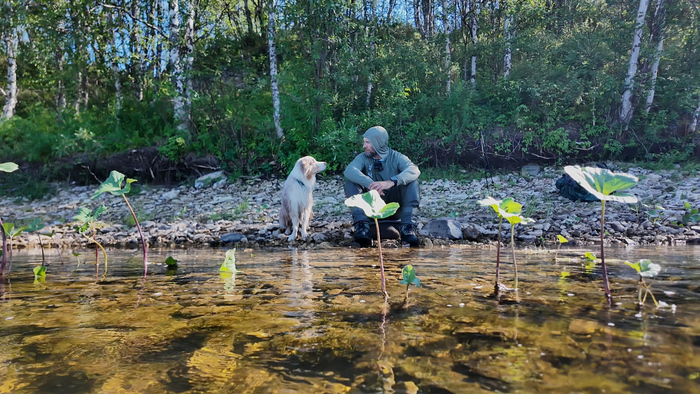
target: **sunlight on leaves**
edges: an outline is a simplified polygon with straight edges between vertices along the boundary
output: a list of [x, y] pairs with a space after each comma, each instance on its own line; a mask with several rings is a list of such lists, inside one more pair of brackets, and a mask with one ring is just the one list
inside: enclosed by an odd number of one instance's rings
[[635, 269], [640, 276], [650, 278], [657, 276], [661, 270], [661, 266], [659, 264], [651, 263], [651, 261], [647, 259], [640, 259], [638, 262], [633, 264], [629, 262], [625, 261], [625, 264]]
[[229, 250], [226, 253], [225, 259], [220, 268], [219, 271], [225, 273], [229, 273], [234, 274], [241, 271], [236, 270], [236, 261], [235, 256], [236, 248]]
[[620, 192], [633, 187], [638, 183], [638, 177], [625, 173], [614, 173], [607, 169], [594, 167], [566, 166], [564, 169], [566, 173], [587, 191], [602, 201], [614, 201], [626, 203], [637, 203], [637, 197], [629, 193]]
[[380, 195], [376, 190], [372, 190], [360, 195], [355, 195], [345, 200], [345, 205], [362, 209], [367, 216], [374, 219], [384, 219], [395, 214], [399, 207], [399, 204], [394, 202], [387, 204], [382, 200]]
[[559, 244], [564, 243], [570, 242], [566, 238], [560, 235], [557, 235], [558, 241], [561, 243]]
[[5, 163], [0, 163], [0, 171], [7, 172], [13, 172], [18, 169], [18, 165], [16, 163], [10, 162], [3, 162]]

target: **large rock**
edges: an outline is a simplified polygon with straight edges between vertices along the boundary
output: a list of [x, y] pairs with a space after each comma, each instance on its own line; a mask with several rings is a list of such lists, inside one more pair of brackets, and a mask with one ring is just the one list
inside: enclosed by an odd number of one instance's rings
[[463, 237], [462, 231], [460, 223], [452, 219], [440, 218], [428, 222], [423, 228], [421, 232], [435, 238], [454, 240], [462, 239]]
[[205, 175], [198, 178], [195, 182], [194, 187], [198, 189], [206, 187], [212, 185], [216, 185], [216, 187], [220, 187], [222, 185], [226, 183], [227, 178], [224, 171], [217, 171]]
[[225, 234], [221, 236], [220, 237], [221, 242], [226, 243], [247, 242], [247, 239], [245, 235], [240, 233], [228, 233], [230, 234]]

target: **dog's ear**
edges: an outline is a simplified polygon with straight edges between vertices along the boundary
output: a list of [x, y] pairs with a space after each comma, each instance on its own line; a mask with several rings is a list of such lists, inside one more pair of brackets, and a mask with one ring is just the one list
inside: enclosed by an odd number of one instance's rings
[[314, 176], [315, 172], [314, 174], [315, 160], [312, 158], [305, 158], [302, 162], [302, 170], [305, 175], [307, 179], [311, 180]]

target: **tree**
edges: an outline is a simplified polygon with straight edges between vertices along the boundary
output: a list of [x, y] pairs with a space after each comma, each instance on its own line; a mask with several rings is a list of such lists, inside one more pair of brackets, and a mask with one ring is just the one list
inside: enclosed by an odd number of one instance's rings
[[639, 7], [636, 16], [635, 23], [635, 27], [628, 69], [624, 84], [624, 90], [619, 118], [626, 130], [632, 118], [634, 109], [632, 102], [632, 98], [634, 86], [634, 81], [637, 71], [640, 53], [644, 23], [648, 6], [650, 0], [639, 0]]
[[648, 114], [653, 103], [655, 92], [659, 66], [663, 49], [665, 22], [665, 8], [663, 0], [657, 0], [657, 5], [654, 17], [654, 28], [656, 34], [652, 34], [652, 37], [651, 41], [657, 40], [656, 50], [653, 54], [652, 59], [650, 80], [644, 110]]
[[275, 44], [276, 30], [276, 16], [277, 16], [275, 0], [271, 0], [270, 9], [268, 15], [268, 42], [270, 71], [270, 78], [273, 106], [273, 119], [276, 131], [277, 137], [282, 139], [284, 136], [284, 131], [282, 128], [280, 120], [280, 106], [279, 89], [277, 71], [277, 53]]
[[6, 89], [2, 92], [5, 97], [5, 102], [0, 120], [6, 120], [10, 119], [14, 116], [18, 93], [17, 76], [17, 55], [19, 40], [19, 33], [20, 25], [18, 12], [15, 9], [18, 5], [10, 1], [6, 1], [3, 13], [6, 19], [6, 24], [8, 31], [5, 32], [4, 37], [7, 59], [7, 84]]

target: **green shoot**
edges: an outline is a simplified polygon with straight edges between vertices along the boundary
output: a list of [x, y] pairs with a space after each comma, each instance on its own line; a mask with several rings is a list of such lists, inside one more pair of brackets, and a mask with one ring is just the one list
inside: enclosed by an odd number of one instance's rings
[[417, 287], [421, 287], [421, 281], [416, 275], [415, 269], [409, 264], [402, 269], [402, 280], [398, 283], [406, 285], [406, 290], [405, 299], [407, 300], [408, 296], [409, 286], [412, 284]]
[[168, 268], [177, 268], [178, 264], [178, 261], [171, 256], [168, 256], [164, 262]]
[[[88, 208], [84, 207], [80, 208], [78, 215], [74, 216], [73, 219], [78, 224], [75, 228], [78, 232], [89, 241], [94, 244], [102, 250], [104, 256], [105, 268], [103, 277], [107, 275], [108, 261], [107, 252], [101, 244], [95, 239], [96, 227], [96, 223], [99, 217], [107, 208], [103, 205], [92, 211]], [[99, 265], [98, 256], [96, 255], [95, 263], [96, 265], [96, 276], [99, 271]]]
[[559, 243], [554, 257], [555, 263], [557, 260], [557, 256], [562, 244], [565, 243], [569, 242], [566, 238], [561, 235], [557, 235], [557, 236]]
[[116, 196], [122, 196], [126, 202], [127, 206], [133, 217], [139, 233], [142, 242], [144, 266], [144, 278], [147, 274], [147, 245], [139, 222], [134, 211], [125, 195], [131, 190], [131, 183], [138, 181], [135, 179], [125, 178], [125, 175], [117, 171], [113, 170], [110, 174], [109, 178], [100, 185], [91, 198], [93, 199], [98, 197], [102, 194], [106, 192]]
[[606, 169], [594, 167], [566, 166], [564, 171], [582, 187], [600, 200], [602, 204], [601, 215], [600, 238], [600, 246], [602, 273], [605, 292], [608, 299], [608, 303], [612, 304], [612, 297], [609, 284], [604, 252], [605, 216], [605, 207], [606, 201], [613, 201], [627, 203], [637, 203], [638, 199], [633, 195], [624, 191], [635, 186], [638, 182], [638, 178], [630, 174], [624, 173], [614, 173]]
[[[5, 268], [7, 260], [7, 241], [5, 231], [0, 231], [2, 239], [2, 260], [0, 266], [0, 277], [4, 277], [5, 272]], [[18, 164], [11, 162], [0, 163], [0, 171], [5, 172], [12, 172], [18, 169]], [[4, 224], [1, 217], [0, 220], [0, 227], [4, 229]]]
[[226, 251], [225, 259], [219, 269], [221, 275], [232, 276], [239, 272], [236, 268], [236, 260], [235, 256], [236, 248]]
[[47, 267], [43, 265], [39, 266], [33, 267], [33, 271], [35, 276], [35, 283], [43, 283], [45, 280]]
[[[636, 270], [639, 275], [640, 286], [639, 295], [639, 304], [640, 306], [644, 305], [647, 295], [651, 295], [651, 296], [657, 309], [659, 305], [650, 289], [650, 285], [647, 285], [644, 281], [644, 277], [652, 278], [658, 275], [661, 269], [659, 264], [652, 263], [647, 259], [640, 259], [638, 262], [633, 264], [625, 261], [626, 264]], [[644, 290], [644, 296], [642, 299], [642, 290]]]
[[345, 205], [352, 207], [357, 207], [362, 209], [367, 216], [374, 219], [375, 223], [376, 233], [380, 264], [382, 287], [382, 291], [386, 300], [389, 296], [386, 290], [386, 284], [380, 233], [378, 219], [383, 219], [393, 215], [400, 207], [398, 203], [393, 202], [386, 204], [376, 190], [372, 190], [366, 193], [355, 195], [345, 200]]

